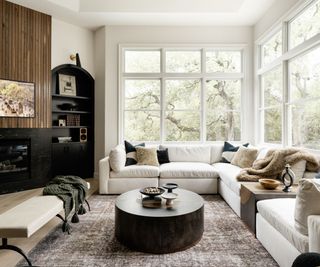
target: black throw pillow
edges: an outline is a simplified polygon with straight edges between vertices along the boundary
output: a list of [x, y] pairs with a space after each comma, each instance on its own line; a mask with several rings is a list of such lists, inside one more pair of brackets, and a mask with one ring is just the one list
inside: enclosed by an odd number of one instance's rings
[[161, 149], [157, 150], [157, 153], [158, 161], [160, 165], [163, 164], [168, 163], [170, 162], [168, 152], [168, 148], [164, 149]]
[[144, 147], [145, 145], [145, 143], [142, 143], [135, 146], [130, 143], [129, 142], [125, 140], [124, 142], [125, 146], [126, 154], [126, 161], [125, 166], [133, 165], [137, 164], [136, 152], [136, 148], [137, 146], [141, 146]]
[[[224, 142], [224, 146], [222, 154], [222, 158], [221, 162], [226, 163], [230, 163], [233, 157], [238, 150], [239, 148], [239, 146], [235, 146], [231, 144], [228, 142]], [[243, 144], [243, 146], [248, 147], [249, 143], [245, 143], [247, 144]]]

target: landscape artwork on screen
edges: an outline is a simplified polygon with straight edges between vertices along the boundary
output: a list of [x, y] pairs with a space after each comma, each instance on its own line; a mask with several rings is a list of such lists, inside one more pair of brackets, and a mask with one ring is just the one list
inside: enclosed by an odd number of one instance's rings
[[16, 81], [0, 79], [0, 117], [34, 117], [35, 112], [34, 108], [35, 92], [35, 88], [34, 83], [31, 83]]

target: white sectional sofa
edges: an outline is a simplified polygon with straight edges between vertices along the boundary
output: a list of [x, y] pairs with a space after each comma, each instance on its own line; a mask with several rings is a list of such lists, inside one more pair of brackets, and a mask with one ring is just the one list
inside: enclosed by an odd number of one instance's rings
[[[129, 190], [151, 186], [160, 186], [167, 182], [176, 183], [181, 187], [195, 192], [201, 194], [215, 194], [219, 193], [225, 200], [238, 216], [240, 216], [240, 188], [241, 184], [236, 179], [237, 174], [241, 171], [241, 168], [227, 163], [221, 163], [222, 158], [223, 144], [216, 144], [212, 145], [173, 145], [161, 146], [168, 149], [170, 163], [163, 164], [158, 167], [152, 166], [144, 166], [138, 165], [124, 166], [125, 160], [125, 153], [121, 153], [123, 167], [117, 172], [110, 168], [109, 156], [99, 161], [99, 190], [100, 194], [120, 194]], [[117, 148], [124, 149], [121, 145]]]
[[274, 199], [259, 201], [257, 205], [258, 212], [256, 216], [256, 235], [258, 239], [268, 251], [281, 267], [290, 267], [297, 256], [305, 252], [315, 252], [320, 253], [320, 215], [313, 215], [308, 217], [308, 235], [305, 235], [296, 230], [294, 216], [296, 199], [288, 198], [281, 199]]

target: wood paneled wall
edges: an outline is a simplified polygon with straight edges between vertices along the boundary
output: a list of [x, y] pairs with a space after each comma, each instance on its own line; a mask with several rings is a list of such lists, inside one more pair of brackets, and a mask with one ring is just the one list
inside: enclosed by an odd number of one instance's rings
[[2, 0], [0, 2], [0, 78], [5, 79], [24, 81], [35, 83], [35, 118], [0, 118], [0, 128], [50, 128], [51, 126], [51, 65], [51, 16], [39, 12]]

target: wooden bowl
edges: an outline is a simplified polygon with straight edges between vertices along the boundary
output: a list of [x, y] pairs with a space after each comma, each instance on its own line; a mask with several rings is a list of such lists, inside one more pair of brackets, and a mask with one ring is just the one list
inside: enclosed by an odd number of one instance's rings
[[281, 184], [280, 181], [279, 181], [272, 179], [259, 179], [259, 183], [266, 189], [271, 189], [269, 190], [275, 189]]

